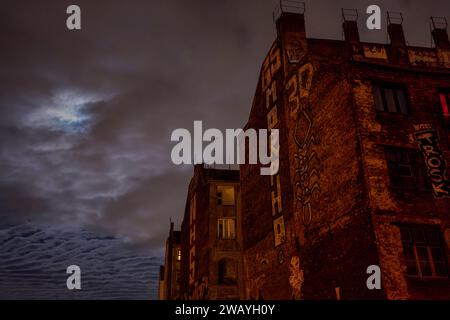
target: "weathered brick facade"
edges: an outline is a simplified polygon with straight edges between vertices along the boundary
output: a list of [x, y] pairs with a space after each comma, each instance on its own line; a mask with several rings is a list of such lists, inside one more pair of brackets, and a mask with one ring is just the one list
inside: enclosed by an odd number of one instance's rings
[[240, 194], [239, 171], [207, 168], [201, 165], [196, 165], [194, 169], [194, 175], [189, 186], [185, 213], [181, 228], [182, 258], [181, 297], [185, 299], [241, 299], [243, 290], [241, 278], [243, 273], [242, 268], [242, 242], [240, 200]]
[[[432, 174], [433, 166], [446, 166], [450, 163], [449, 130], [440, 108], [438, 90], [450, 88], [450, 47], [445, 29], [434, 28], [435, 49], [408, 47], [405, 42], [401, 25], [390, 23], [389, 29], [391, 44], [385, 45], [360, 42], [356, 22], [344, 21], [345, 41], [307, 39], [303, 14], [283, 12], [277, 22], [278, 35], [264, 62], [249, 119], [246, 128], [265, 129], [278, 128], [280, 132], [280, 171], [276, 177], [260, 176], [258, 165], [241, 165], [241, 186], [244, 244], [244, 276], [245, 298], [254, 299], [386, 299], [450, 298], [450, 280], [440, 272], [442, 265], [438, 252], [441, 246], [448, 266], [450, 216], [450, 196], [441, 194], [437, 197], [431, 186], [433, 181], [442, 179]], [[427, 250], [429, 261], [422, 261], [418, 275], [408, 275], [400, 230], [401, 226], [419, 235], [423, 228], [437, 226], [442, 239], [432, 245], [416, 243], [405, 245], [413, 249], [419, 261], [423, 250]], [[371, 265], [379, 265], [382, 273], [382, 290], [368, 290], [366, 268]], [[394, 167], [411, 172], [399, 174], [387, 164], [391, 148], [399, 154], [411, 154], [407, 164]], [[420, 151], [417, 132], [438, 136], [438, 147]], [[377, 85], [390, 85], [377, 107], [375, 90]], [[441, 160], [433, 159], [427, 170], [425, 154], [427, 150], [435, 155], [440, 153]], [[418, 191], [421, 172], [428, 188]], [[398, 110], [378, 110], [383, 103], [390, 107], [397, 106]], [[403, 180], [417, 183], [417, 188], [406, 185]], [[393, 185], [397, 178], [403, 181], [403, 186]], [[418, 153], [420, 166], [412, 163]]]
[[[450, 235], [450, 185], [447, 174], [450, 162], [450, 45], [446, 29], [434, 26], [433, 35], [435, 48], [407, 47], [401, 24], [388, 23], [389, 45], [360, 42], [356, 21], [343, 21], [345, 41], [306, 38], [304, 14], [282, 11], [277, 20], [277, 37], [263, 63], [250, 115], [245, 129], [278, 129], [280, 136], [279, 172], [274, 176], [262, 176], [259, 165], [241, 165], [240, 172], [207, 169], [197, 164], [189, 189], [181, 234], [182, 261], [181, 274], [181, 299], [450, 299], [449, 259]], [[381, 271], [381, 289], [370, 290], [366, 284], [368, 266], [379, 266]], [[232, 186], [235, 198], [234, 208], [227, 209], [218, 190], [219, 186]], [[220, 226], [219, 219], [235, 218], [235, 236], [231, 239], [221, 239], [228, 227]], [[222, 261], [232, 262], [232, 269]]]

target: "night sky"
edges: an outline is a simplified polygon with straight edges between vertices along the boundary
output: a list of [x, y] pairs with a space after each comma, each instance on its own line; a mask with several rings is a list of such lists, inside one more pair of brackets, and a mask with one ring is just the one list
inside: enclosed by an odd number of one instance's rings
[[[244, 125], [248, 117], [261, 63], [275, 36], [272, 11], [277, 1], [265, 0], [188, 0], [113, 1], [109, 0], [44, 1], [0, 0], [0, 299], [148, 299], [157, 297], [157, 277], [171, 218], [179, 228], [184, 211], [185, 198], [192, 168], [188, 166], [175, 167], [170, 161], [170, 133], [177, 128], [193, 129], [193, 120], [202, 120], [204, 128], [238, 128]], [[364, 28], [367, 5], [378, 4], [385, 11], [402, 11], [405, 17], [404, 28], [410, 45], [431, 46], [428, 17], [446, 14], [450, 18], [449, 0], [350, 1], [315, 0], [306, 2], [307, 36], [318, 38], [342, 39], [340, 8], [359, 8], [361, 40], [386, 43], [385, 23], [382, 31], [369, 31]], [[77, 3], [82, 9], [82, 31], [69, 31], [66, 27], [66, 6]], [[80, 265], [82, 272], [82, 291], [67, 291], [65, 268], [72, 264]]]

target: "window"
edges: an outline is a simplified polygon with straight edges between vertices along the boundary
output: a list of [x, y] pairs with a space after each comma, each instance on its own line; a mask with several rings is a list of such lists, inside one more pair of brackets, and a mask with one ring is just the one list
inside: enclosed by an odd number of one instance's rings
[[442, 115], [445, 117], [450, 117], [450, 93], [441, 92], [440, 94], [439, 92], [439, 97]]
[[236, 238], [235, 227], [235, 219], [231, 218], [220, 218], [222, 219], [218, 219], [218, 239], [234, 239]]
[[441, 114], [446, 122], [450, 123], [450, 91], [448, 92], [440, 92], [439, 94], [439, 98]]
[[231, 259], [223, 259], [219, 261], [218, 266], [218, 283], [221, 284], [235, 284], [237, 280], [237, 266], [235, 262]]
[[428, 180], [427, 182], [425, 165], [423, 159], [417, 150], [394, 148], [387, 147], [385, 150], [385, 156], [387, 161], [391, 185], [392, 187], [396, 188], [418, 190], [420, 191], [429, 190]]
[[401, 236], [408, 275], [422, 278], [425, 277], [448, 277], [448, 273], [446, 259], [442, 244], [441, 235], [439, 229], [430, 227], [411, 227], [401, 226]]
[[181, 261], [181, 249], [177, 249], [177, 254], [176, 259], [177, 261]]
[[235, 196], [234, 187], [232, 186], [217, 186], [217, 205], [235, 205]]
[[406, 89], [398, 86], [380, 85], [376, 84], [374, 87], [374, 94], [376, 109], [377, 111], [384, 112], [404, 114], [409, 114], [409, 110], [408, 103], [407, 93]]

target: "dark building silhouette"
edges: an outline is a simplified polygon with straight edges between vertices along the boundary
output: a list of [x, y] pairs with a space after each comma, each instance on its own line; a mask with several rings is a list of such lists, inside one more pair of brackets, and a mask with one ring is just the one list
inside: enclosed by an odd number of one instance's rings
[[180, 299], [181, 264], [181, 231], [174, 231], [174, 222], [170, 222], [170, 227], [169, 236], [166, 242], [165, 257], [165, 266], [160, 268], [159, 295], [159, 300], [173, 300]]

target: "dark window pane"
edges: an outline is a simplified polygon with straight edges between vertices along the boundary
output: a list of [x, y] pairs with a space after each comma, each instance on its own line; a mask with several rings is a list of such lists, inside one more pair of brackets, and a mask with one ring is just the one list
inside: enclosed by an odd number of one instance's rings
[[402, 226], [400, 228], [403, 247], [403, 251], [408, 275], [426, 277], [448, 277], [447, 259], [445, 254], [445, 250], [441, 247], [441, 235], [439, 229], [412, 227]]
[[384, 88], [384, 95], [386, 100], [387, 110], [388, 112], [395, 113], [397, 112], [396, 104], [394, 96], [394, 92], [393, 89], [389, 88]]
[[406, 227], [402, 227], [400, 228], [402, 241], [405, 243], [411, 243], [412, 241], [411, 232], [410, 234], [410, 229]]
[[222, 203], [223, 196], [221, 191], [217, 191], [217, 205], [222, 205], [223, 201]]
[[403, 114], [408, 114], [408, 105], [405, 91], [401, 89], [398, 89], [397, 92], [397, 97], [399, 105], [400, 111]]
[[414, 260], [415, 258], [414, 250], [412, 246], [404, 246], [404, 255], [406, 260]]
[[431, 247], [430, 250], [431, 250], [431, 254], [433, 259], [433, 261], [438, 262], [444, 262], [444, 257], [442, 249], [439, 247]]
[[431, 230], [427, 230], [427, 237], [428, 243], [433, 244], [440, 244], [440, 234], [439, 230], [433, 230], [429, 229]]
[[419, 275], [418, 273], [416, 261], [414, 260], [406, 260], [406, 264], [407, 272], [408, 275], [415, 276]]
[[218, 281], [221, 285], [222, 284], [224, 283], [225, 273], [225, 263], [224, 261], [220, 261], [218, 265]]
[[380, 87], [376, 86], [374, 86], [374, 94], [376, 110], [379, 111], [384, 111], [383, 101], [381, 93]]
[[219, 239], [223, 239], [224, 230], [223, 229], [223, 222], [221, 221], [219, 221], [219, 226], [218, 224], [219, 230], [218, 229]]
[[411, 166], [405, 165], [399, 165], [398, 168], [398, 175], [406, 177], [412, 177], [413, 175]]
[[429, 260], [427, 247], [421, 247], [417, 246], [416, 249], [417, 255], [419, 260], [424, 261], [426, 260], [427, 261]]
[[377, 111], [383, 111], [392, 113], [396, 113], [409, 114], [409, 109], [407, 91], [402, 88], [397, 86], [383, 85], [373, 85], [373, 93], [375, 102], [375, 106]]
[[401, 164], [403, 164], [407, 165], [411, 163], [410, 158], [411, 158], [409, 150], [398, 150], [397, 153], [398, 162]]
[[413, 238], [415, 243], [424, 243], [426, 242], [425, 238], [425, 234], [423, 229], [414, 228], [413, 231]]
[[421, 273], [423, 277], [432, 276], [431, 266], [429, 262], [430, 261], [420, 261], [420, 265]]
[[443, 277], [447, 277], [448, 275], [448, 273], [446, 265], [444, 262], [434, 263], [436, 274], [436, 276]]
[[397, 156], [395, 151], [394, 150], [386, 149], [386, 157], [387, 161], [392, 162], [397, 162]]
[[385, 150], [385, 155], [387, 162], [391, 184], [395, 188], [399, 188], [415, 190], [425, 190], [429, 189], [426, 175], [425, 174], [425, 168], [424, 161], [419, 159], [419, 151], [401, 148], [395, 149], [387, 146]]

